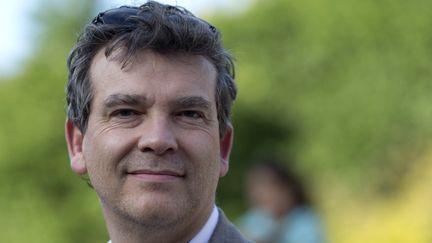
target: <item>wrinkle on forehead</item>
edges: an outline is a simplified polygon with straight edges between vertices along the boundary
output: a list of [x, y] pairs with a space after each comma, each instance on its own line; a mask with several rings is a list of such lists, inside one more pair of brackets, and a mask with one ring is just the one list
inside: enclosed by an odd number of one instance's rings
[[[134, 56], [134, 60], [128, 64], [124, 69], [117, 57], [120, 50], [117, 50], [107, 57], [104, 55], [104, 50], [100, 50], [93, 60], [90, 72], [90, 77], [94, 90], [94, 98], [99, 97], [101, 92], [107, 95], [118, 93], [123, 93], [119, 90], [112, 90], [108, 91], [109, 87], [108, 82], [117, 82], [120, 84], [119, 89], [122, 85], [122, 80], [128, 76], [138, 80], [154, 80], [156, 77], [158, 82], [168, 79], [175, 78], [172, 71], [175, 70], [179, 76], [186, 77], [193, 77], [195, 82], [208, 83], [212, 83], [213, 89], [213, 97], [208, 97], [212, 103], [215, 98], [216, 90], [216, 70], [211, 62], [203, 56], [195, 55], [191, 55], [183, 52], [167, 54], [160, 54], [151, 50], [145, 50], [141, 51]], [[150, 99], [152, 94], [146, 94]], [[129, 90], [128, 94], [135, 94]], [[170, 74], [172, 76], [165, 76]]]
[[[163, 59], [163, 61], [168, 62], [175, 62], [181, 65], [186, 65], [195, 66], [199, 69], [205, 69], [206, 72], [216, 72], [216, 68], [210, 59], [205, 56], [188, 53], [184, 51], [177, 51], [162, 53], [149, 49], [140, 50], [131, 56], [125, 56], [126, 48], [118, 48], [108, 55], [107, 54], [104, 47], [98, 54], [104, 54], [107, 61], [111, 62], [111, 61], [119, 63], [122, 71], [127, 72], [134, 69], [137, 65], [141, 65], [145, 63], [151, 65], [156, 72], [158, 66], [158, 62]], [[200, 57], [198, 58], [189, 58], [192, 56]], [[204, 58], [205, 62], [202, 61]]]

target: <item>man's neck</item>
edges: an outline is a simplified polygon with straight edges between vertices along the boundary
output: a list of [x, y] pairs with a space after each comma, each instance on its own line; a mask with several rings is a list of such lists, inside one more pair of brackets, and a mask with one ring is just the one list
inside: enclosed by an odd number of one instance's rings
[[151, 243], [156, 242], [176, 243], [183, 242], [188, 242], [198, 233], [208, 220], [212, 212], [214, 205], [212, 205], [202, 213], [197, 213], [198, 217], [186, 219], [178, 224], [169, 226], [161, 227], [145, 226], [147, 225], [138, 224], [124, 218], [120, 218], [116, 215], [111, 215], [114, 213], [105, 209], [104, 213], [109, 233], [112, 243], [143, 243], [147, 242]]

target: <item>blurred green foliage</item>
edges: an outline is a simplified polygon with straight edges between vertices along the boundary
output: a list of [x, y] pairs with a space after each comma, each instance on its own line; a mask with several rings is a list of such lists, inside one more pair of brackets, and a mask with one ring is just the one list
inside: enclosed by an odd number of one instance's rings
[[[293, 165], [306, 175], [316, 178], [323, 174], [337, 175], [343, 181], [365, 192], [391, 192], [397, 189], [399, 179], [416, 162], [415, 157], [421, 153], [431, 134], [429, 123], [432, 117], [429, 96], [432, 85], [430, 81], [432, 62], [431, 3], [427, 1], [347, 1], [335, 0], [319, 1], [315, 0], [297, 1], [274, 0], [263, 2], [257, 2], [246, 14], [220, 20], [226, 43], [233, 51], [238, 60], [238, 82], [241, 89], [236, 111], [247, 108], [259, 116], [286, 126], [287, 130], [295, 131], [295, 139], [286, 138], [290, 143], [277, 146], [276, 153], [295, 157], [298, 163]], [[260, 138], [251, 133], [236, 141], [255, 139], [258, 143]]]
[[[2, 175], [0, 179], [0, 224], [2, 241], [14, 243], [23, 242], [99, 242], [108, 239], [96, 197], [90, 189], [71, 172], [69, 168], [63, 129], [65, 117], [65, 100], [64, 89], [67, 76], [65, 60], [82, 25], [87, 22], [91, 5], [91, 1], [71, 2], [53, 8], [45, 2], [33, 18], [43, 27], [36, 41], [37, 48], [31, 59], [22, 68], [23, 72], [16, 76], [0, 82], [0, 113], [0, 170]], [[66, 9], [74, 9], [78, 12], [67, 12]]]
[[[326, 207], [326, 203], [335, 203], [342, 211], [344, 196], [378, 200], [402, 194], [412, 170], [426, 165], [424, 155], [428, 149], [432, 130], [428, 122], [432, 120], [429, 96], [432, 86], [430, 80], [432, 59], [431, 2], [424, 0], [407, 1], [397, 0], [366, 1], [320, 0], [293, 1], [289, 0], [256, 1], [251, 8], [238, 15], [213, 16], [213, 21], [223, 32], [225, 45], [231, 49], [237, 60], [237, 80], [240, 93], [234, 110], [235, 142], [228, 176], [222, 179], [217, 198], [218, 203], [232, 217], [239, 215], [245, 206], [241, 197], [243, 172], [261, 155], [271, 154], [290, 159], [290, 165], [303, 175], [314, 197], [324, 201], [319, 202], [329, 222], [335, 222], [333, 227], [337, 228], [336, 212]], [[70, 171], [63, 132], [65, 115], [64, 88], [67, 77], [65, 59], [81, 28], [89, 19], [92, 1], [80, 0], [50, 8], [44, 3], [35, 19], [43, 26], [34, 56], [24, 64], [23, 72], [0, 82], [0, 211], [0, 225], [2, 241], [13, 243], [24, 242], [103, 242], [108, 239], [96, 196], [90, 188]], [[338, 194], [338, 190], [347, 190], [346, 194]]]

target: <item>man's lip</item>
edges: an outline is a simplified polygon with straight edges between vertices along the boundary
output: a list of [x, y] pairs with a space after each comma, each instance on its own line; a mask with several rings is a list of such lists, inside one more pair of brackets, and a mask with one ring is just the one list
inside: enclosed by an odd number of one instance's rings
[[135, 180], [136, 180], [147, 183], [165, 183], [174, 182], [184, 178], [184, 174], [180, 173], [176, 171], [166, 170], [134, 170], [126, 173], [126, 174]]
[[127, 173], [127, 174], [133, 178], [139, 181], [149, 183], [162, 183], [173, 182], [184, 178], [184, 174], [180, 173], [176, 171], [166, 170], [134, 170]]
[[185, 176], [181, 173], [175, 171], [167, 170], [131, 170], [133, 171], [129, 171], [128, 174], [137, 175], [143, 174], [144, 175], [162, 175], [169, 176], [181, 177]]

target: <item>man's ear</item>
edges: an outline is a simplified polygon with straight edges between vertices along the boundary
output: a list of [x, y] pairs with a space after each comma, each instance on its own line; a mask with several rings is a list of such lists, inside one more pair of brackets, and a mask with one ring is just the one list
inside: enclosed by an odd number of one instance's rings
[[66, 140], [67, 144], [71, 167], [74, 172], [79, 175], [83, 175], [87, 173], [87, 170], [85, 162], [82, 151], [83, 135], [81, 131], [75, 126], [71, 120], [67, 119], [65, 126], [65, 130]]
[[229, 167], [229, 158], [232, 146], [233, 140], [233, 133], [234, 133], [232, 124], [230, 123], [229, 123], [225, 134], [220, 140], [220, 151], [221, 155], [220, 172], [220, 177], [224, 176], [227, 174]]

